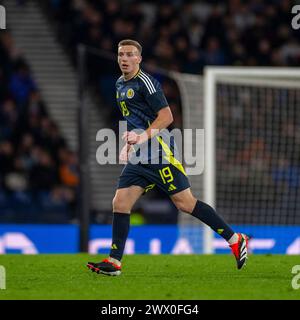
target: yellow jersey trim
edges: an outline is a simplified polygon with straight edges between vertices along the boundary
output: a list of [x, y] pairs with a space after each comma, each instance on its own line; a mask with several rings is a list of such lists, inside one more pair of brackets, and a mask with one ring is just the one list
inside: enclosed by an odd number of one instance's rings
[[139, 69], [135, 76], [132, 78], [134, 78], [138, 77], [141, 71], [141, 69]]
[[164, 159], [168, 161], [168, 162], [174, 166], [181, 172], [186, 176], [187, 175], [183, 166], [180, 161], [175, 158], [172, 152], [169, 147], [163, 140], [161, 137], [156, 137], [158, 141], [161, 145], [163, 149], [166, 154], [166, 156], [164, 156]]

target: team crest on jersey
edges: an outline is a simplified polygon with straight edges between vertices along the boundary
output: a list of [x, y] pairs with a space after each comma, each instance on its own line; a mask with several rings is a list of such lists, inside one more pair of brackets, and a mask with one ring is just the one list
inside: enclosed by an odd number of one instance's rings
[[127, 98], [131, 99], [132, 97], [133, 99], [134, 94], [134, 90], [130, 88], [131, 89], [128, 89], [126, 94]]

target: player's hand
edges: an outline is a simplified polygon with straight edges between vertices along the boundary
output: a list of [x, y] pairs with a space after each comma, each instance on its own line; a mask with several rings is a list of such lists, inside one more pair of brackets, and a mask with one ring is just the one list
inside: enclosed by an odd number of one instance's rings
[[145, 130], [142, 134], [138, 134], [133, 131], [127, 131], [123, 133], [122, 139], [129, 144], [141, 144], [148, 140], [148, 136]]
[[123, 134], [122, 138], [126, 143], [130, 144], [134, 145], [132, 144], [137, 144], [139, 141], [139, 134], [138, 134], [133, 131], [127, 131]]
[[125, 163], [127, 163], [129, 158], [130, 153], [132, 152], [132, 148], [131, 145], [127, 144], [125, 144], [120, 153], [119, 158], [120, 162]]

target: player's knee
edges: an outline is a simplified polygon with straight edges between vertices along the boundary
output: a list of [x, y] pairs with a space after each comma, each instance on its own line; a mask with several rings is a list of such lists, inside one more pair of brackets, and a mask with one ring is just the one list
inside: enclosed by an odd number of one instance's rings
[[118, 210], [122, 205], [122, 203], [120, 197], [116, 196], [113, 199], [112, 203], [113, 211], [116, 212], [122, 212]]
[[113, 199], [112, 204], [113, 208], [113, 212], [127, 213], [131, 210], [130, 209], [128, 206], [128, 202], [124, 197], [116, 196]]
[[191, 214], [193, 210], [194, 207], [193, 204], [183, 200], [177, 200], [175, 203], [176, 206], [178, 210], [179, 210], [185, 213]]

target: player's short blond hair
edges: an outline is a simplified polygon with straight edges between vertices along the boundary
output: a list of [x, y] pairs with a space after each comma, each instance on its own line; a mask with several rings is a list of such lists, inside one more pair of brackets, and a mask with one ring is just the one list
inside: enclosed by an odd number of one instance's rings
[[118, 49], [121, 46], [130, 45], [135, 46], [139, 52], [140, 56], [142, 53], [142, 47], [140, 43], [134, 40], [130, 39], [125, 39], [121, 41], [118, 44]]

